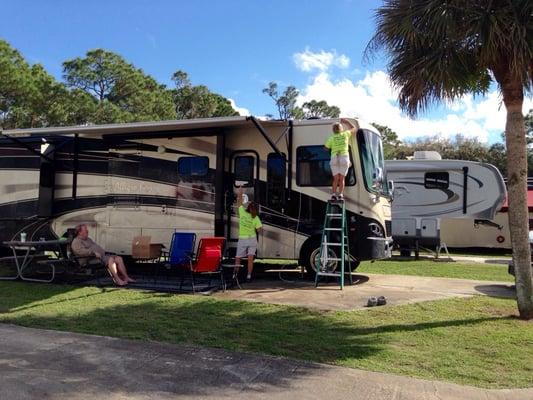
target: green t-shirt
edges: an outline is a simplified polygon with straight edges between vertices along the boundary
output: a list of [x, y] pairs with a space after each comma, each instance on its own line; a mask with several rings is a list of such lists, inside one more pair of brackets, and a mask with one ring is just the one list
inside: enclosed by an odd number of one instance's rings
[[245, 210], [245, 208], [241, 205], [238, 210], [239, 210], [239, 238], [247, 239], [248, 238], [252, 238], [256, 236], [256, 230], [262, 227], [261, 221], [257, 215], [254, 219], [251, 214]]
[[349, 140], [351, 136], [351, 131], [347, 130], [332, 135], [328, 138], [325, 144], [326, 148], [330, 149], [332, 156], [337, 155], [349, 155]]

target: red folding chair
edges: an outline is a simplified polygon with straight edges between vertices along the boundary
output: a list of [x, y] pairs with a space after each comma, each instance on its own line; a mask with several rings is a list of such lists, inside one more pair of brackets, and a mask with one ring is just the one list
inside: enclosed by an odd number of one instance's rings
[[[188, 268], [190, 272], [193, 293], [195, 293], [195, 275], [208, 275], [209, 277], [208, 286], [210, 286], [212, 276], [219, 274], [222, 287], [224, 284], [221, 264], [224, 252], [225, 238], [221, 237], [205, 237], [200, 240], [196, 256], [189, 257], [189, 263]], [[183, 284], [183, 276], [180, 285], [180, 291]]]

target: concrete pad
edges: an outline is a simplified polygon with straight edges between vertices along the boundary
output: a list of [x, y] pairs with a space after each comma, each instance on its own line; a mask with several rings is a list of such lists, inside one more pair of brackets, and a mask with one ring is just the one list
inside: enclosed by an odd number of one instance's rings
[[[428, 260], [447, 263], [446, 262], [474, 263], [490, 264], [499, 265], [507, 265], [512, 259], [512, 257], [506, 256], [494, 256], [490, 255], [482, 256], [460, 255], [450, 254], [450, 257], [443, 253], [441, 253], [438, 259], [432, 255], [420, 254], [419, 257], [420, 260]], [[415, 259], [411, 256], [406, 257], [395, 254], [393, 255], [392, 260], [410, 261]]]
[[505, 390], [488, 390], [446, 383], [304, 362], [295, 360], [190, 346], [136, 341], [36, 329], [0, 324], [0, 400], [49, 400], [115, 400], [124, 399], [141, 400], [184, 399], [266, 399], [270, 400], [295, 399], [377, 399], [442, 400], [453, 399], [486, 400], [533, 399], [533, 389]]
[[515, 294], [514, 287], [508, 282], [497, 282], [443, 278], [394, 275], [366, 274], [366, 275], [353, 275], [354, 285], [347, 285], [341, 291], [338, 284], [333, 281], [329, 283], [321, 283], [318, 288], [314, 288], [314, 282], [301, 280], [291, 283], [278, 280], [257, 280], [250, 283], [242, 284], [243, 290], [229, 290], [225, 292], [219, 292], [215, 296], [222, 299], [233, 299], [266, 303], [298, 306], [323, 310], [352, 310], [366, 308], [367, 299], [372, 296], [376, 297], [385, 296], [389, 305], [405, 304], [456, 297], [468, 297], [476, 295], [488, 295], [492, 296], [514, 298]]

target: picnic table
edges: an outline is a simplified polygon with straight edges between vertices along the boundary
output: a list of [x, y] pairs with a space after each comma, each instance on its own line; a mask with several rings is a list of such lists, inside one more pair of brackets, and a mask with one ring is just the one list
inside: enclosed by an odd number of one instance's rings
[[[8, 259], [13, 259], [16, 267], [16, 276], [10, 277], [4, 277], [1, 279], [20, 279], [25, 281], [29, 281], [49, 283], [54, 280], [56, 272], [55, 261], [64, 259], [66, 257], [62, 248], [69, 241], [61, 240], [18, 241], [6, 241], [2, 244], [12, 249], [13, 257], [8, 257]], [[48, 279], [44, 279], [25, 276], [24, 272], [34, 261], [46, 268], [50, 268], [51, 277]], [[46, 251], [51, 251], [56, 255], [56, 259], [51, 259], [43, 253]]]

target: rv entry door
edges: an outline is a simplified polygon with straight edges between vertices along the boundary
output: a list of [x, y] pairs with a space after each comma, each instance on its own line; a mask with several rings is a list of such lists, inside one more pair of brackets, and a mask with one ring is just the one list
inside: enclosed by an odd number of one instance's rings
[[244, 190], [245, 200], [252, 201], [260, 203], [259, 194], [259, 154], [253, 150], [241, 150], [233, 152], [230, 158], [231, 185], [228, 189], [226, 198], [227, 226], [227, 241], [230, 248], [236, 247], [238, 236], [239, 225], [238, 218], [238, 212], [236, 200], [237, 189], [242, 186]]

